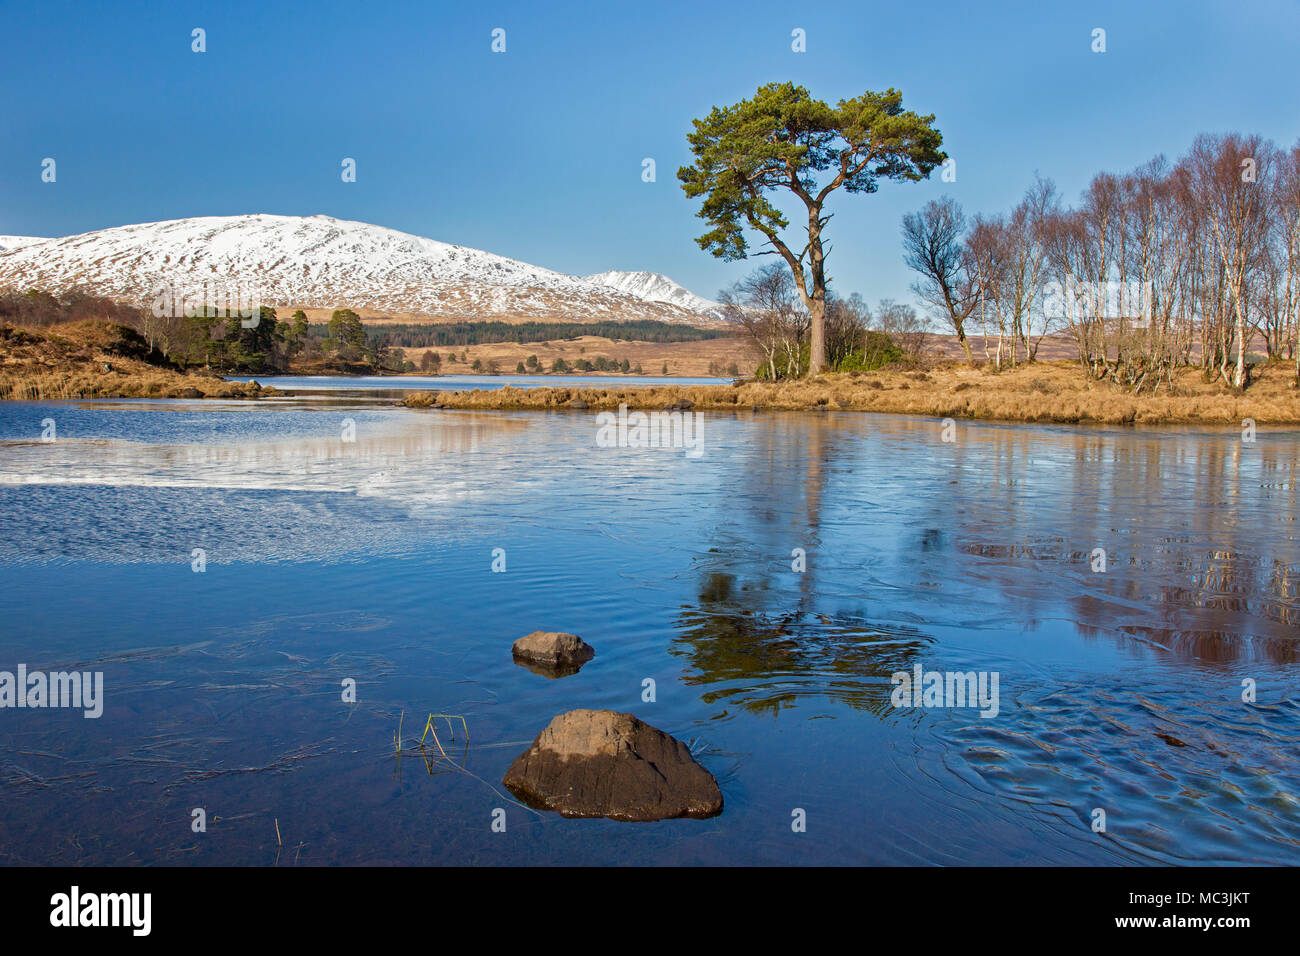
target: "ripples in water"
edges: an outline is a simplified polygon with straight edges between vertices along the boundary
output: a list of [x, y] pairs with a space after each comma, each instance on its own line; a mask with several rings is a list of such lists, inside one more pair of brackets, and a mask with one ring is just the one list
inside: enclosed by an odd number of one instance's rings
[[[1300, 849], [1300, 714], [1293, 698], [1245, 705], [1234, 693], [1241, 689], [1224, 680], [1222, 700], [1203, 699], [1190, 708], [1185, 686], [1130, 682], [1059, 682], [1049, 689], [1031, 689], [1014, 696], [1014, 722], [938, 720], [931, 728], [953, 780], [962, 780], [1038, 816], [1056, 817], [1072, 826], [1090, 830], [1096, 809], [1105, 812], [1105, 838], [1137, 858], [1160, 863], [1216, 863], [1293, 864]], [[1289, 688], [1272, 687], [1263, 693], [1273, 697]]]
[[[6, 862], [277, 862], [272, 819], [291, 829], [303, 863], [541, 862], [757, 863], [1294, 862], [1300, 833], [1295, 627], [1300, 618], [1300, 557], [1294, 533], [1297, 433], [1264, 431], [1255, 447], [1209, 429], [1128, 430], [963, 424], [957, 443], [940, 443], [936, 421], [850, 414], [709, 414], [702, 459], [662, 450], [598, 449], [591, 415], [419, 412], [349, 398], [258, 403], [106, 402], [0, 404], [1, 664], [86, 665], [105, 671], [108, 710], [96, 726], [66, 713], [15, 712], [0, 738], [0, 786], [17, 795], [0, 813]], [[577, 705], [631, 710], [692, 744], [723, 784], [728, 810], [714, 821], [636, 826], [545, 818], [509, 806], [515, 840], [505, 852], [480, 820], [501, 799], [491, 785], [553, 714]], [[999, 672], [1002, 702], [995, 720], [968, 710], [894, 709], [890, 674], [915, 667]], [[470, 728], [466, 773], [432, 773], [391, 758], [397, 722], [423, 711], [465, 714]], [[563, 681], [539, 681], [508, 659], [513, 638], [537, 628], [575, 631], [598, 648], [596, 660]], [[222, 839], [196, 842], [187, 827], [190, 807], [220, 807]], [[70, 834], [41, 847], [8, 839], [20, 831]], [[805, 807], [814, 826], [791, 842], [790, 808]], [[346, 676], [359, 680], [361, 702], [345, 708], [337, 690]], [[43, 417], [56, 418], [60, 441], [36, 441]], [[206, 549], [209, 571], [190, 573], [191, 549]], [[1106, 811], [1106, 832], [1092, 832], [1093, 810]], [[504, 575], [490, 571], [497, 548], [509, 563]], [[1106, 550], [1106, 571], [1092, 571], [1094, 549]], [[1240, 699], [1245, 679], [1258, 687], [1254, 704]], [[340, 438], [345, 417], [356, 424], [356, 442]]]

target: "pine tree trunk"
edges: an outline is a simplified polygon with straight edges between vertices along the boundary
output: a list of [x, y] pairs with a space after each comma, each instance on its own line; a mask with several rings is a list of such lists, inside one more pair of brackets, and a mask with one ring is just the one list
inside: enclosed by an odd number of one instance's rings
[[819, 299], [815, 291], [810, 312], [810, 364], [809, 373], [810, 377], [818, 375], [823, 369], [826, 363], [825, 352], [825, 307], [824, 292]]
[[809, 374], [811, 378], [822, 372], [826, 364], [825, 329], [826, 287], [824, 269], [824, 254], [821, 239], [821, 205], [809, 205], [809, 269], [812, 287], [810, 309], [810, 361]]

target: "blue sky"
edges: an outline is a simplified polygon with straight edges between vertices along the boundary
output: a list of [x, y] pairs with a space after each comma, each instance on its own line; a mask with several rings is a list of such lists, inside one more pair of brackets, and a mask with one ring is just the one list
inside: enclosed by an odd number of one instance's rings
[[[934, 115], [958, 170], [955, 183], [886, 184], [873, 196], [838, 196], [829, 232], [831, 276], [840, 291], [911, 299], [897, 235], [901, 215], [947, 190], [972, 213], [1013, 206], [1036, 171], [1052, 178], [1071, 201], [1096, 171], [1128, 169], [1162, 152], [1174, 159], [1200, 131], [1250, 130], [1289, 146], [1300, 136], [1300, 86], [1293, 77], [1300, 48], [1300, 3], [1139, 0], [1082, 3], [666, 2], [381, 3], [0, 2], [0, 234], [63, 235], [134, 222], [255, 212], [357, 219], [490, 251], [565, 272], [641, 269], [663, 272], [706, 297], [761, 262], [725, 264], [700, 251], [692, 239], [704, 229], [674, 175], [690, 157], [685, 138], [692, 118], [749, 95], [762, 83], [790, 79], [831, 101], [869, 89], [900, 88], [907, 107]], [[41, 183], [41, 160], [57, 159], [57, 183]], [[191, 29], [206, 29], [207, 53], [191, 53]], [[340, 181], [343, 157], [357, 160], [357, 182]], [[506, 53], [491, 53], [491, 30], [506, 29]], [[1106, 29], [1107, 52], [1091, 53], [1091, 32]], [[806, 30], [807, 53], [790, 50], [794, 28]], [[656, 160], [657, 182], [640, 178], [645, 157]]]

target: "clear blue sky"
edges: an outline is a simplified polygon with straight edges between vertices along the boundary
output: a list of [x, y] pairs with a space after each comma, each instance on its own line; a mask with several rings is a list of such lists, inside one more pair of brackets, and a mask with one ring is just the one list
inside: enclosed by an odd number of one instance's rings
[[[1095, 171], [1127, 169], [1161, 152], [1176, 158], [1198, 131], [1251, 130], [1289, 146], [1300, 134], [1300, 4], [1286, 0], [1047, 3], [673, 2], [368, 3], [22, 2], [0, 2], [0, 234], [63, 235], [142, 221], [255, 212], [357, 219], [490, 251], [569, 273], [641, 268], [665, 273], [707, 297], [751, 266], [715, 261], [692, 242], [704, 225], [676, 182], [675, 169], [690, 158], [685, 139], [692, 118], [751, 94], [760, 83], [790, 79], [828, 100], [894, 85], [909, 108], [932, 113], [957, 164], [957, 181], [885, 186], [874, 196], [839, 196], [831, 226], [830, 270], [840, 291], [911, 299], [897, 239], [900, 216], [949, 190], [973, 213], [1012, 206], [1037, 170], [1053, 178], [1071, 201]], [[357, 159], [357, 183], [340, 181], [342, 158]], [[192, 28], [207, 30], [207, 53], [191, 53]], [[39, 180], [44, 157], [57, 159], [57, 183]], [[1107, 53], [1089, 50], [1094, 27], [1107, 30]], [[490, 32], [505, 28], [507, 53], [492, 54]], [[791, 52], [791, 30], [807, 32], [807, 53]], [[656, 159], [657, 182], [640, 179], [644, 157]]]

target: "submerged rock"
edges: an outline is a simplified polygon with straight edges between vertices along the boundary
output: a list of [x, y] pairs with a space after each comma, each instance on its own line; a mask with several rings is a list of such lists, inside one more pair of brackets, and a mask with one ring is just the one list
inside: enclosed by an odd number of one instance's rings
[[527, 749], [513, 761], [502, 782], [519, 800], [535, 808], [557, 812], [566, 817], [605, 817], [625, 821], [650, 821], [680, 817], [707, 818], [722, 812], [723, 797], [714, 777], [694, 760], [685, 744], [629, 714], [605, 710], [578, 709], [556, 716]]
[[550, 679], [574, 674], [595, 655], [594, 649], [579, 637], [569, 633], [536, 631], [514, 642], [512, 652], [516, 663]]

